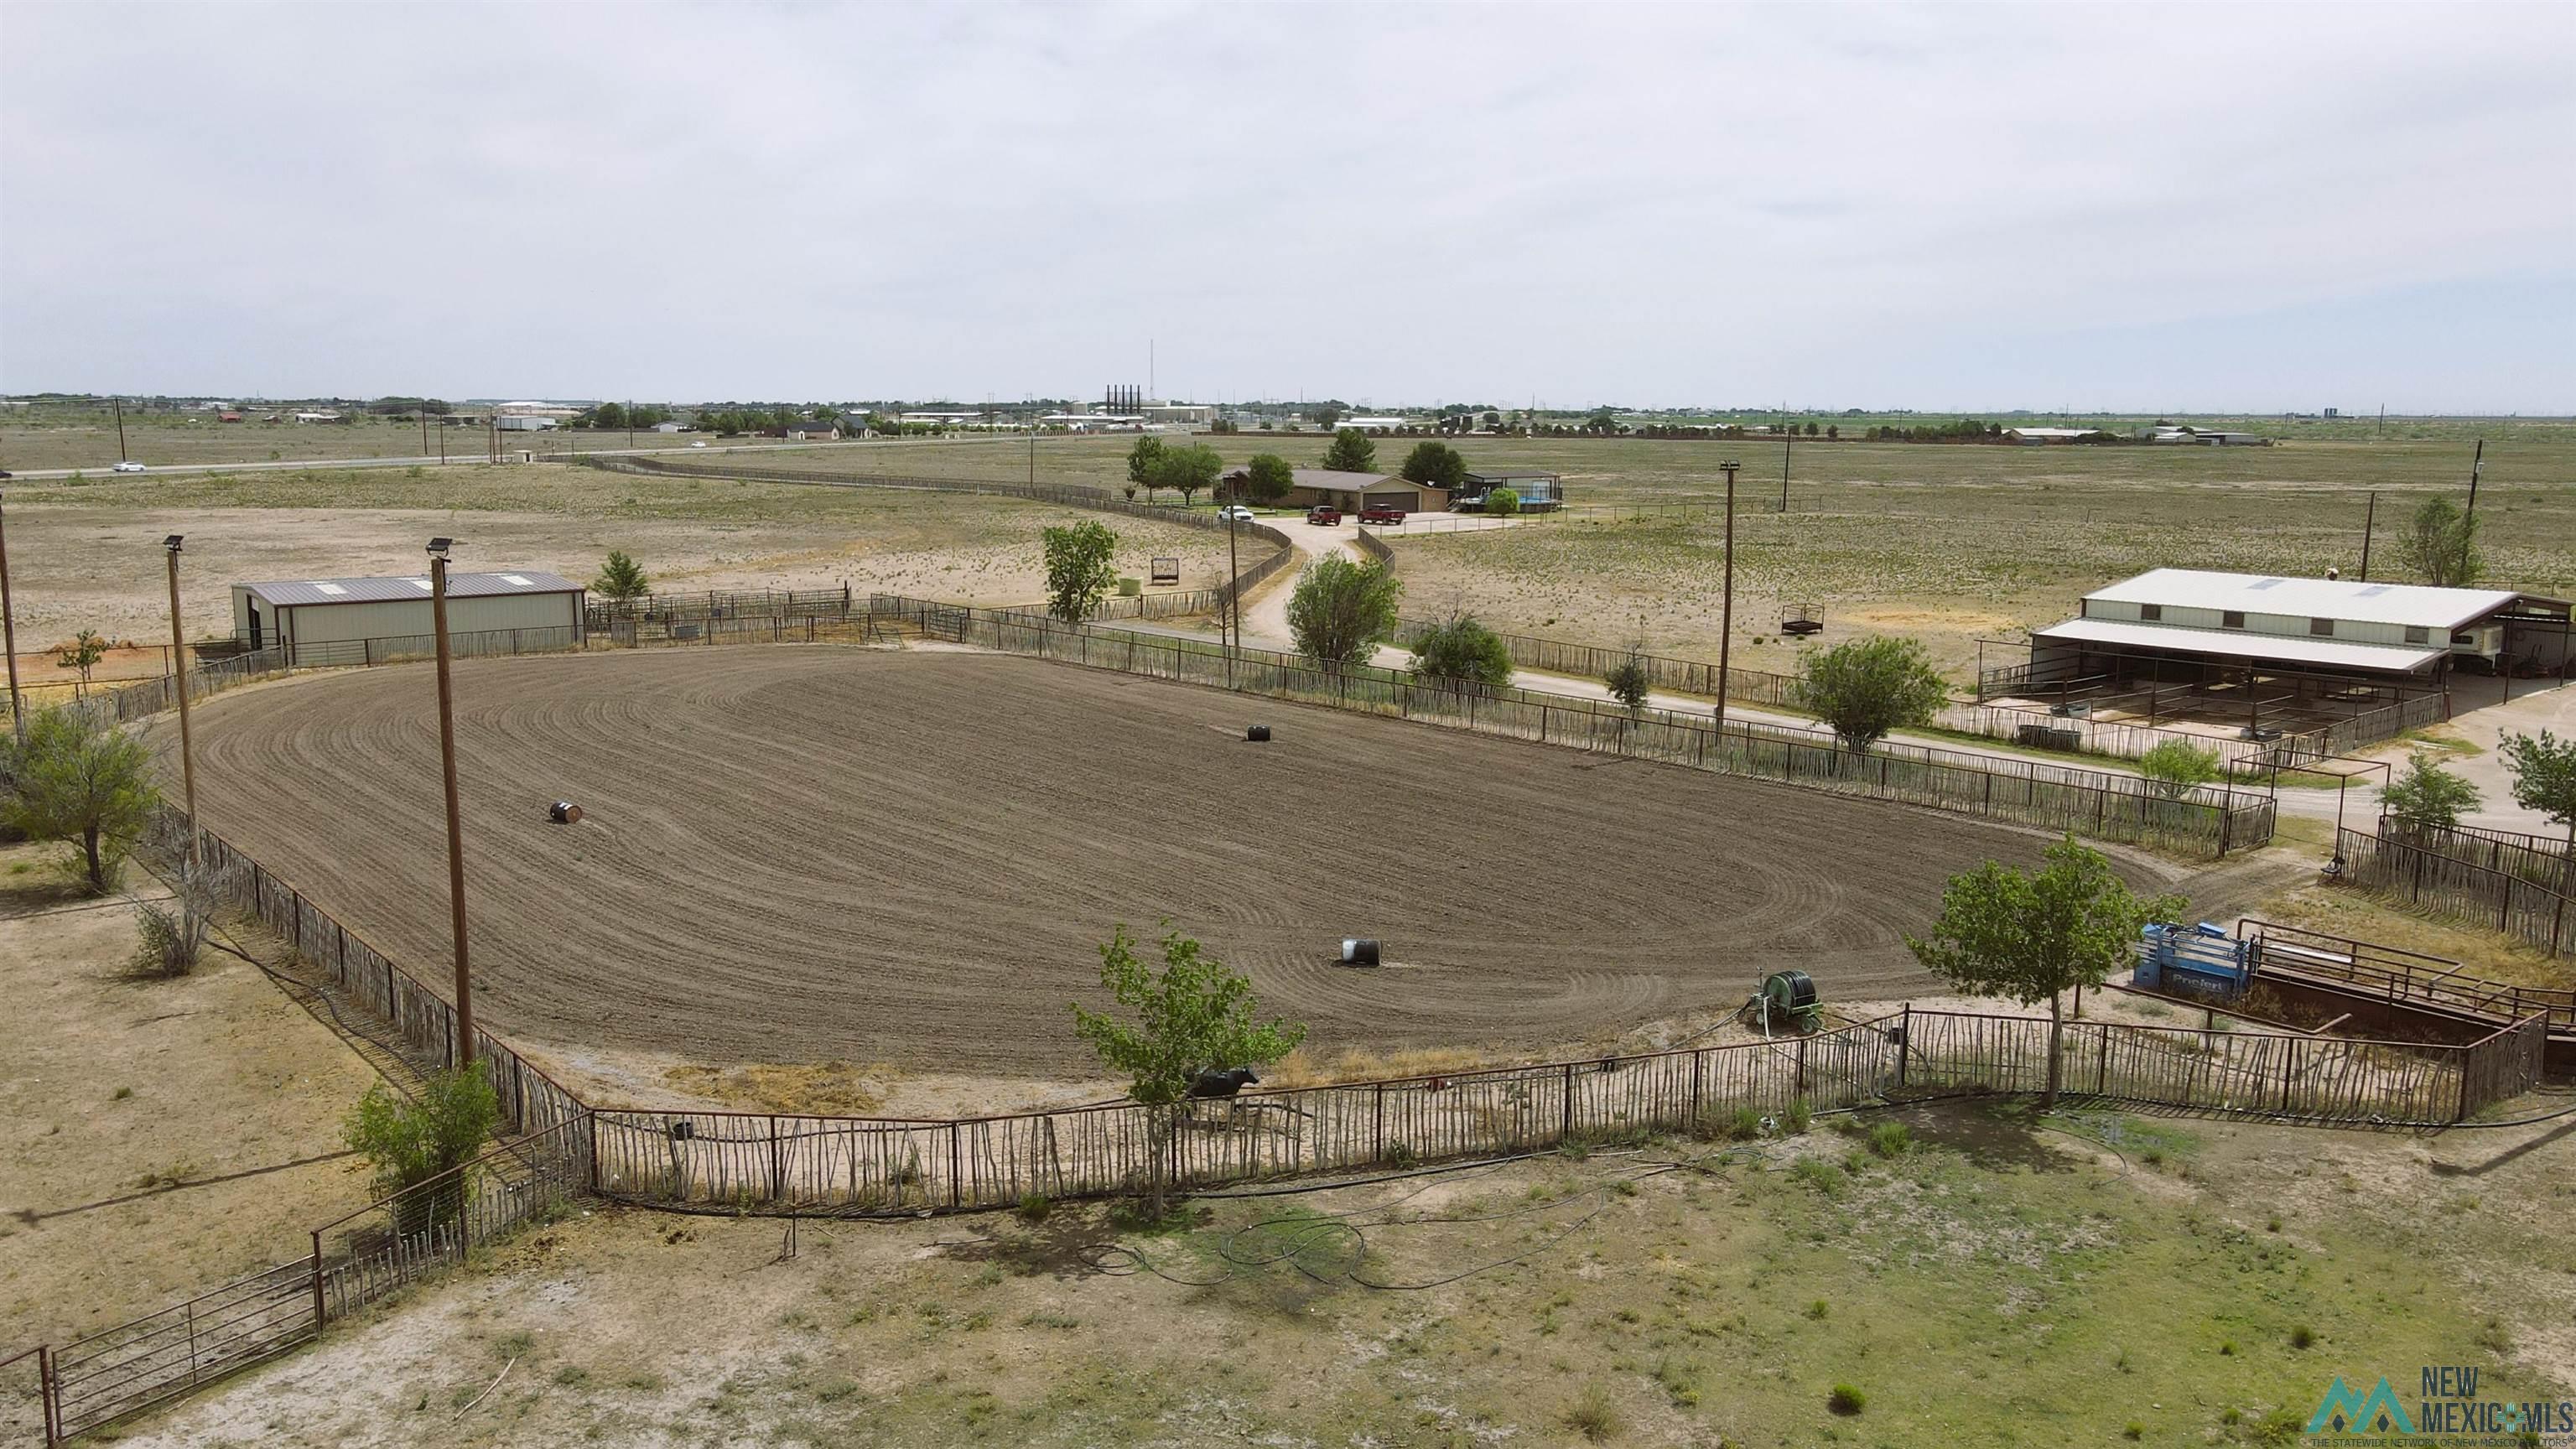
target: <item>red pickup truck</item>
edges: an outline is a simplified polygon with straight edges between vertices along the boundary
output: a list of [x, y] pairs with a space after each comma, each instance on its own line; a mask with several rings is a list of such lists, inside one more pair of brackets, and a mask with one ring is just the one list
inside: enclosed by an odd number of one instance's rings
[[1306, 516], [1306, 521], [1311, 525], [1338, 525], [1341, 520], [1341, 515], [1338, 509], [1330, 506], [1319, 505], [1310, 508]]
[[1362, 510], [1360, 517], [1361, 523], [1400, 526], [1406, 522], [1407, 510], [1390, 505], [1370, 505]]

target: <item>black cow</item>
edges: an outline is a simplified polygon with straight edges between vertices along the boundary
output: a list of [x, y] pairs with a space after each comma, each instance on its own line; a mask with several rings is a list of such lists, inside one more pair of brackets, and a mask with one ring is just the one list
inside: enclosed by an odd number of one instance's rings
[[1189, 1085], [1188, 1096], [1194, 1099], [1216, 1099], [1233, 1098], [1247, 1085], [1257, 1084], [1260, 1079], [1253, 1071], [1244, 1068], [1222, 1069], [1204, 1069], [1196, 1074]]

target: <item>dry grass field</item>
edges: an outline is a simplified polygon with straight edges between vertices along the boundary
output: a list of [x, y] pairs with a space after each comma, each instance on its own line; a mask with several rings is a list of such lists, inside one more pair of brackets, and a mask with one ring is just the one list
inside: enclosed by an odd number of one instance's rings
[[[479, 426], [441, 429], [433, 422], [426, 439], [416, 419], [361, 417], [344, 424], [268, 424], [260, 420], [268, 410], [248, 409], [244, 423], [222, 424], [209, 414], [148, 412], [128, 408], [124, 422], [125, 456], [154, 467], [379, 458], [438, 458], [479, 463], [487, 456], [487, 432]], [[0, 409], [0, 467], [17, 472], [64, 469], [104, 470], [119, 460], [117, 428], [109, 410], [57, 405]], [[625, 431], [501, 433], [504, 449], [535, 451], [541, 459], [631, 445]], [[691, 439], [646, 431], [633, 435], [633, 447], [687, 447]], [[787, 447], [792, 445], [751, 437], [723, 439], [726, 447]]]
[[[173, 981], [135, 974], [135, 899], [82, 900], [70, 890], [59, 847], [0, 846], [0, 993], [9, 1003], [11, 1069], [0, 1077], [0, 1111], [13, 1126], [0, 1149], [0, 1342], [14, 1349], [106, 1326], [303, 1252], [306, 1230], [369, 1201], [366, 1173], [340, 1143], [339, 1117], [375, 1077], [368, 1066], [243, 960], [213, 951], [197, 974]], [[127, 887], [143, 900], [167, 894], [150, 874], [130, 870]], [[230, 939], [267, 957], [277, 944], [238, 930]]]
[[[21, 650], [59, 642], [83, 627], [147, 642], [168, 639], [162, 537], [186, 534], [185, 599], [190, 637], [231, 633], [229, 581], [418, 572], [426, 538], [441, 533], [463, 540], [460, 567], [530, 566], [588, 580], [612, 547], [632, 553], [661, 588], [853, 587], [991, 604], [1026, 603], [1043, 597], [1042, 528], [1098, 515], [1004, 498], [882, 490], [828, 490], [721, 480], [650, 478], [544, 464], [495, 468], [332, 470], [126, 477], [12, 483], [8, 497], [9, 552]], [[1223, 578], [1224, 540], [1204, 531], [1117, 519], [1120, 570], [1141, 578], [1156, 554], [1181, 558], [1184, 587], [1207, 587]]]
[[[801, 1224], [791, 1260], [781, 1222], [605, 1210], [528, 1233], [289, 1359], [132, 1426], [138, 1446], [697, 1445], [1376, 1446], [1410, 1449], [1593, 1444], [1756, 1448], [2293, 1444], [2335, 1375], [2413, 1384], [2419, 1364], [2475, 1365], [2493, 1397], [2556, 1400], [2576, 1390], [2576, 1256], [2558, 1225], [2576, 1196], [2566, 1124], [2410, 1140], [2392, 1136], [1952, 1103], [1746, 1144], [1654, 1141], [1557, 1154], [1491, 1168], [1286, 1197], [1199, 1200], [1174, 1228], [1141, 1233], [1086, 1205], [920, 1223]], [[1828, 1406], [1835, 1384], [1859, 1390], [1856, 1414]]]
[[[1460, 440], [1470, 467], [1560, 470], [1573, 505], [1662, 506], [1679, 511], [1629, 521], [1576, 518], [1502, 533], [1402, 540], [1400, 566], [1414, 610], [1470, 609], [1500, 627], [1617, 647], [1642, 634], [1650, 650], [1713, 658], [1721, 619], [1723, 459], [1739, 458], [1738, 661], [1791, 673], [1796, 653], [1774, 628], [1782, 605], [1811, 604], [1825, 611], [1824, 644], [1860, 633], [1897, 633], [1922, 638], [1945, 666], [1962, 672], [1976, 658], [1976, 640], [2065, 617], [2083, 592], [2155, 566], [2187, 566], [2301, 574], [2358, 569], [2368, 491], [2380, 489], [2372, 576], [2403, 578], [2393, 551], [2398, 524], [2427, 496], [2463, 492], [2474, 432], [2488, 441], [2480, 505], [2489, 578], [2542, 593], [2576, 592], [2576, 423], [2441, 424], [2429, 437], [2300, 439], [2269, 448], [1971, 446], [1802, 440], [1793, 447], [1790, 511], [1778, 512], [1780, 445], [1616, 439]], [[761, 465], [837, 474], [1020, 478], [1024, 455], [1013, 444], [961, 442], [781, 452]], [[1038, 476], [1113, 488], [1124, 481], [1125, 438], [1042, 440]], [[1321, 459], [1323, 437], [1211, 437], [1230, 465], [1267, 450], [1308, 466]], [[1377, 439], [1379, 467], [1392, 471], [1416, 440]]]
[[[1252, 976], [1266, 1009], [1309, 1022], [1314, 1050], [1563, 1043], [1653, 1018], [1740, 1002], [1764, 971], [1794, 959], [1846, 998], [1889, 997], [1927, 982], [1900, 939], [1931, 917], [1946, 875], [1984, 859], [2035, 860], [2045, 838], [1952, 817], [1004, 656], [817, 646], [465, 661], [459, 731], [479, 1012], [499, 1030], [579, 1074], [622, 1052], [709, 1065], [883, 1063], [907, 1070], [1089, 1077], [1066, 1003], [1096, 993], [1097, 948], [1122, 921], [1150, 936], [1165, 917]], [[200, 798], [210, 824], [396, 958], [435, 976], [448, 940], [428, 670], [395, 668], [245, 690], [213, 701], [196, 719]], [[1389, 968], [1357, 973], [1333, 963], [1344, 935], [1383, 938]], [[558, 797], [589, 812], [571, 829], [544, 820]], [[1277, 727], [1269, 745], [1242, 742], [1254, 717]]]

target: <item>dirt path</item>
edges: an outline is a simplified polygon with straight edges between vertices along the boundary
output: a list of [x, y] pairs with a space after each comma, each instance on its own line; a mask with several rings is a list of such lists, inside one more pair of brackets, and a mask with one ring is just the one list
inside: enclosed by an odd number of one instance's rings
[[[1868, 802], [1007, 657], [775, 648], [464, 662], [459, 733], [480, 1013], [506, 1033], [568, 1055], [603, 1046], [729, 1063], [846, 1060], [949, 1070], [1088, 1074], [1065, 1004], [1096, 995], [1096, 947], [1122, 921], [1148, 934], [1166, 917], [1251, 973], [1267, 1007], [1311, 1023], [1315, 1048], [1560, 1042], [1740, 996], [1763, 970], [1795, 962], [1845, 996], [1901, 994], [1926, 982], [1900, 938], [1931, 915], [1946, 875], [1987, 858], [2035, 860], [2042, 836]], [[198, 716], [200, 796], [209, 822], [398, 958], [433, 976], [447, 949], [443, 856], [429, 672], [395, 667], [218, 699]], [[1392, 968], [1359, 974], [1332, 964], [1343, 935], [1382, 937]], [[569, 830], [544, 822], [553, 798], [582, 802], [590, 818]], [[1241, 740], [1255, 717], [1278, 731], [1266, 748]]]

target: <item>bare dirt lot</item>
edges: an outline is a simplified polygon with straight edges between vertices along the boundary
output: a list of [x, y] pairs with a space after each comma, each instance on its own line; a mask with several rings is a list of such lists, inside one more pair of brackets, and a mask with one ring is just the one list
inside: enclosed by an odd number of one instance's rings
[[[196, 974], [176, 980], [135, 973], [137, 901], [167, 897], [162, 884], [136, 867], [128, 871], [129, 895], [85, 900], [70, 890], [57, 847], [0, 846], [0, 999], [6, 999], [11, 1068], [0, 1076], [0, 1112], [14, 1127], [0, 1153], [0, 1341], [11, 1350], [103, 1327], [304, 1251], [308, 1229], [369, 1201], [367, 1173], [340, 1142], [340, 1117], [374, 1078], [370, 1068], [241, 958], [211, 949]], [[223, 938], [265, 956], [278, 944], [237, 926]], [[11, 1441], [7, 1387], [0, 1387], [0, 1443]]]
[[[631, 553], [661, 590], [853, 587], [983, 604], [1025, 604], [1044, 597], [1043, 529], [1100, 515], [1009, 498], [885, 489], [835, 489], [703, 479], [642, 478], [577, 467], [540, 465], [468, 469], [280, 472], [12, 484], [8, 500], [9, 550], [19, 649], [34, 652], [70, 639], [79, 628], [157, 645], [170, 637], [162, 538], [184, 534], [183, 601], [188, 637], [228, 636], [233, 628], [228, 582], [418, 572], [429, 536], [459, 537], [474, 568], [537, 567], [587, 581], [612, 548]], [[1114, 519], [1119, 572], [1144, 579], [1155, 555], [1179, 558], [1183, 588], [1208, 588], [1225, 576], [1224, 536], [1138, 519]], [[29, 683], [69, 677], [41, 655], [21, 662]]]
[[[460, 751], [479, 1010], [489, 1022], [581, 1072], [599, 1046], [719, 1063], [841, 1061], [1059, 1075], [1085, 1067], [1065, 1003], [1097, 995], [1097, 947], [1123, 921], [1150, 936], [1164, 917], [1251, 974], [1267, 1008], [1311, 1023], [1315, 1049], [1557, 1041], [1745, 997], [1762, 970], [1800, 964], [1840, 997], [1891, 996], [1924, 983], [1899, 934], [1930, 919], [1946, 875], [1983, 859], [2035, 860], [2041, 837], [1903, 809], [1031, 661], [957, 653], [783, 647], [469, 662], [458, 669]], [[397, 668], [246, 691], [211, 704], [198, 718], [199, 793], [208, 822], [432, 981], [449, 958], [431, 673]], [[1362, 973], [1332, 963], [1342, 936], [1382, 937], [1391, 966]], [[569, 829], [545, 822], [554, 798], [581, 802], [589, 818]], [[1241, 739], [1253, 717], [1277, 727], [1266, 747]]]

